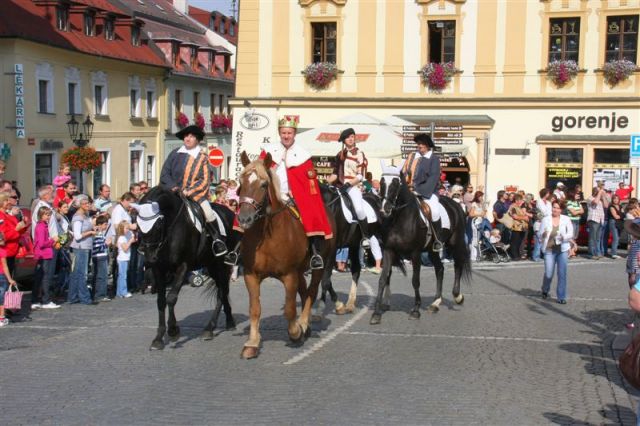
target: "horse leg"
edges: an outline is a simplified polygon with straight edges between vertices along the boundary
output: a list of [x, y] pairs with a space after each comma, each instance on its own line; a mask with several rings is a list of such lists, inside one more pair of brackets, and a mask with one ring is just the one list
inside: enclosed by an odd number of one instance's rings
[[[306, 292], [306, 299], [302, 301], [301, 313], [299, 318], [299, 322], [304, 333], [304, 337], [307, 338], [311, 336], [311, 329], [310, 324], [312, 308], [317, 297], [319, 286], [324, 274], [321, 274], [318, 270], [311, 274], [311, 280]], [[304, 280], [304, 275], [300, 273], [300, 280]]]
[[464, 297], [461, 291], [460, 286], [461, 279], [463, 272], [463, 267], [458, 259], [454, 259], [454, 284], [452, 293], [454, 298], [454, 302], [459, 305], [464, 304]]
[[376, 325], [381, 323], [381, 316], [383, 311], [382, 306], [382, 299], [385, 287], [389, 285], [389, 281], [391, 274], [391, 270], [394, 258], [394, 254], [389, 250], [385, 249], [383, 253], [383, 267], [380, 276], [377, 295], [375, 303], [374, 312], [370, 320], [370, 325]]
[[412, 267], [413, 271], [412, 276], [412, 284], [414, 291], [414, 306], [410, 313], [410, 319], [419, 319], [421, 315], [420, 312], [421, 301], [420, 290], [420, 281], [421, 255], [420, 251], [413, 252], [412, 261]]
[[322, 290], [320, 299], [314, 305], [314, 312], [311, 319], [312, 322], [318, 322], [322, 320], [325, 307], [326, 307], [326, 296], [327, 292], [332, 293], [337, 298], [332, 286], [331, 280], [332, 270], [332, 266], [324, 269], [321, 281]]
[[177, 269], [174, 278], [174, 282], [172, 288], [167, 296], [167, 302], [169, 314], [168, 319], [168, 328], [167, 333], [171, 341], [177, 341], [180, 336], [180, 330], [176, 320], [174, 309], [178, 299], [178, 295], [183, 284], [185, 276], [187, 272], [187, 267], [186, 263], [182, 263]]
[[383, 311], [387, 311], [390, 310], [390, 299], [391, 295], [390, 286], [390, 279], [389, 282], [386, 286], [385, 285], [381, 307]]
[[223, 309], [225, 314], [225, 330], [234, 330], [236, 327], [236, 323], [233, 317], [231, 305], [229, 299], [231, 267], [219, 261], [220, 266], [213, 270], [211, 275], [214, 279], [218, 288], [218, 298], [221, 300]]
[[[304, 331], [301, 326], [296, 320], [297, 313], [296, 302], [296, 294], [298, 293], [301, 298], [301, 303], [304, 303], [307, 296], [306, 285], [303, 274], [296, 271], [283, 276], [283, 282], [285, 289], [285, 296], [284, 315], [288, 322], [288, 334], [291, 341], [295, 343], [298, 343], [302, 341], [304, 337]], [[302, 278], [302, 284], [299, 283]]]
[[153, 267], [154, 281], [157, 291], [158, 326], [157, 333], [150, 347], [150, 350], [160, 350], [164, 349], [164, 335], [166, 331], [165, 313], [166, 303], [166, 283], [163, 276], [164, 274], [157, 267]]
[[[444, 267], [440, 257], [439, 253], [431, 251], [430, 256], [435, 270], [436, 276], [436, 282], [437, 286], [436, 291], [436, 295], [434, 300], [427, 310], [432, 313], [437, 313], [439, 310], [439, 306], [442, 302], [442, 292], [444, 271]], [[428, 248], [431, 249], [431, 247]]]
[[244, 280], [249, 294], [249, 301], [250, 327], [249, 338], [245, 344], [241, 353], [241, 357], [245, 359], [250, 359], [258, 357], [261, 338], [259, 331], [259, 325], [261, 313], [260, 296], [260, 284], [261, 280], [255, 274], [251, 273], [252, 274], [245, 274]]
[[350, 251], [352, 279], [349, 295], [345, 309], [345, 313], [352, 313], [355, 309], [355, 305], [357, 293], [357, 287], [361, 271], [361, 266], [359, 256], [359, 246], [350, 247]]

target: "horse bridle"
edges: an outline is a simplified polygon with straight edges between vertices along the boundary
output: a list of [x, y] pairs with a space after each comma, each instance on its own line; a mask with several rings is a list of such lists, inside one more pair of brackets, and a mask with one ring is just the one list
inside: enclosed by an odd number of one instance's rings
[[246, 204], [253, 208], [256, 212], [255, 216], [254, 221], [257, 221], [263, 218], [268, 217], [272, 217], [283, 211], [288, 208], [289, 203], [284, 203], [284, 206], [276, 211], [270, 212], [267, 211], [267, 206], [270, 206], [271, 201], [268, 188], [269, 182], [265, 181], [261, 186], [264, 190], [265, 193], [261, 202], [259, 202], [253, 198], [244, 196], [239, 197], [239, 207]]
[[[148, 243], [141, 240], [140, 246], [144, 249], [141, 251], [146, 252], [146, 249], [151, 249], [156, 248], [156, 251], [160, 251], [162, 247], [166, 244], [169, 235], [171, 235], [171, 230], [175, 225], [179, 217], [185, 206], [185, 199], [181, 204], [181, 205], [173, 220], [165, 232], [165, 228], [161, 226], [160, 237], [157, 242]], [[145, 216], [138, 214], [138, 216], [143, 220], [152, 220], [158, 218], [158, 221], [161, 221], [165, 218], [161, 211], [150, 216]], [[154, 223], [152, 228], [156, 226], [157, 222]], [[181, 193], [181, 199], [183, 196]]]
[[[388, 187], [386, 192], [385, 190], [385, 197], [383, 198], [383, 202], [382, 209], [384, 209], [384, 202], [388, 202], [391, 207], [391, 211], [400, 210], [406, 207], [409, 203], [405, 203], [397, 207], [397, 200], [400, 192], [399, 189], [392, 201], [387, 198], [388, 191]], [[396, 178], [400, 179], [400, 185], [402, 185], [402, 179], [400, 173], [385, 173], [380, 177], [383, 178], [388, 177], [392, 180]]]

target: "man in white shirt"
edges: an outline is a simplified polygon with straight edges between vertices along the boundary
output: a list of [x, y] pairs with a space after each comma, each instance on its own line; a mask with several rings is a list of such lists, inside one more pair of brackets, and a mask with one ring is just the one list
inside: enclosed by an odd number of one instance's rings
[[[50, 185], [43, 185], [38, 190], [38, 200], [35, 204], [31, 212], [31, 216], [33, 219], [33, 225], [31, 229], [31, 236], [33, 241], [35, 238], [35, 222], [37, 222], [37, 216], [38, 210], [42, 207], [46, 207], [52, 209], [53, 194], [53, 187]], [[60, 234], [60, 230], [58, 228], [58, 223], [56, 219], [56, 215], [52, 214], [49, 219], [48, 228], [50, 238], [55, 238]]]

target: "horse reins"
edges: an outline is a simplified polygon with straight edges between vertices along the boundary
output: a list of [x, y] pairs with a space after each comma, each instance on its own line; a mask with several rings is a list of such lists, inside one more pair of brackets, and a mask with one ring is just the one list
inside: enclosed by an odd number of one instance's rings
[[[165, 233], [165, 229], [161, 227], [161, 237], [159, 242], [147, 243], [141, 242], [142, 247], [151, 248], [157, 247], [158, 252], [162, 248], [167, 241], [170, 234], [171, 236], [171, 232], [169, 232], [175, 225], [179, 217], [185, 206], [185, 200], [182, 200], [181, 205], [173, 220], [167, 229], [166, 235]], [[144, 220], [151, 220], [159, 217], [161, 221], [165, 217], [159, 212], [151, 216], [146, 217], [139, 214], [138, 216]], [[182, 199], [182, 193], [181, 196]]]
[[246, 204], [253, 208], [256, 212], [255, 221], [259, 220], [266, 217], [272, 217], [276, 215], [289, 208], [289, 203], [283, 203], [282, 207], [276, 210], [271, 212], [267, 212], [265, 206], [270, 204], [270, 199], [268, 187], [265, 191], [262, 202], [258, 202], [253, 198], [245, 196], [239, 197], [239, 206]]

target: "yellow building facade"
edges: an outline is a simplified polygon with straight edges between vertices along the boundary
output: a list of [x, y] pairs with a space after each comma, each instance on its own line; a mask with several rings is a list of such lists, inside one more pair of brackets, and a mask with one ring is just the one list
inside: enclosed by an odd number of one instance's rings
[[[375, 130], [360, 145], [369, 157], [374, 178], [380, 167], [371, 159], [380, 158], [398, 163], [409, 148], [409, 140], [416, 130], [432, 130], [443, 152], [443, 166], [452, 184], [455, 178], [485, 186], [490, 199], [495, 200], [495, 191], [511, 186], [531, 193], [560, 182], [590, 188], [596, 180], [605, 180], [610, 187], [620, 180], [637, 185], [638, 170], [629, 166], [630, 135], [640, 132], [640, 74], [636, 66], [623, 81], [609, 85], [602, 68], [612, 60], [626, 59], [637, 65], [639, 0], [532, 0], [494, 1], [464, 0], [280, 0], [273, 1], [243, 0], [240, 5], [240, 27], [237, 62], [236, 98], [230, 103], [234, 110], [234, 154], [236, 158], [243, 149], [255, 155], [263, 142], [277, 139], [276, 117], [290, 113], [301, 116], [299, 138], [318, 158], [340, 150], [337, 143], [327, 146], [338, 127], [382, 126], [396, 133], [385, 146], [371, 143]], [[310, 63], [333, 60], [340, 72], [327, 88], [317, 90], [307, 83], [303, 72]], [[435, 90], [422, 80], [420, 70], [429, 63], [453, 62], [457, 71], [443, 90]], [[577, 75], [560, 85], [549, 66], [554, 60], [575, 61]]]
[[[156, 182], [162, 162], [161, 147], [162, 129], [167, 128], [165, 93], [163, 82], [165, 68], [100, 57], [19, 39], [0, 39], [0, 68], [3, 72], [3, 79], [0, 85], [0, 115], [5, 123], [11, 123], [0, 131], [1, 141], [10, 148], [6, 177], [17, 181], [24, 205], [34, 197], [39, 186], [51, 182], [57, 173], [62, 153], [73, 146], [67, 125], [72, 113], [81, 124], [88, 115], [94, 124], [93, 135], [89, 145], [101, 153], [103, 160], [102, 167], [88, 174], [75, 173], [74, 177], [86, 193], [93, 195], [101, 183], [110, 184], [114, 199], [129, 189], [130, 183], [145, 180]], [[16, 92], [17, 65], [21, 70], [24, 105], [23, 134], [12, 124], [17, 122], [13, 99]]]

